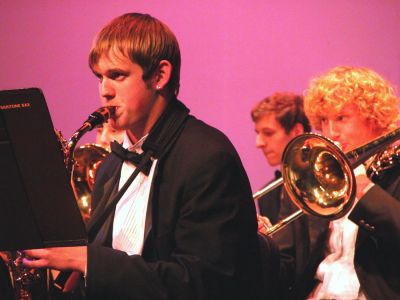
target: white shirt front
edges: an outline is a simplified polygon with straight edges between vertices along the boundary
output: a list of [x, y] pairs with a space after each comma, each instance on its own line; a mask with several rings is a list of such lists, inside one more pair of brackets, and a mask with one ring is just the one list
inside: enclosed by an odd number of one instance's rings
[[354, 266], [354, 260], [355, 246], [358, 229], [358, 226], [352, 222], [346, 217], [330, 222], [330, 229], [331, 233], [329, 239], [328, 254], [320, 264], [318, 268], [315, 276], [320, 282], [309, 299], [340, 299], [344, 300], [365, 299], [360, 292], [360, 284]]
[[[144, 243], [144, 235], [146, 215], [151, 186], [157, 161], [158, 160], [154, 160], [148, 177], [141, 171], [136, 177], [125, 193], [121, 198], [116, 207], [113, 226], [112, 243], [112, 247], [125, 252], [129, 255], [137, 254], [141, 255]], [[119, 190], [122, 187], [136, 168], [131, 162], [125, 161], [122, 166], [119, 186]], [[144, 137], [133, 146], [125, 132], [123, 147], [131, 151], [142, 152], [141, 147], [147, 136]]]

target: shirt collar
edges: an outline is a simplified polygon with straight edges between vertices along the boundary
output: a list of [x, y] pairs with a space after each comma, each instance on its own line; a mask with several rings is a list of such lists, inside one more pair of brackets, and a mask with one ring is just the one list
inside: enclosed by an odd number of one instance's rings
[[142, 146], [144, 142], [148, 136], [148, 134], [147, 134], [144, 136], [134, 144], [131, 141], [128, 136], [126, 131], [125, 130], [124, 139], [122, 146], [129, 151], [139, 153], [139, 154], [143, 152], [142, 147]]

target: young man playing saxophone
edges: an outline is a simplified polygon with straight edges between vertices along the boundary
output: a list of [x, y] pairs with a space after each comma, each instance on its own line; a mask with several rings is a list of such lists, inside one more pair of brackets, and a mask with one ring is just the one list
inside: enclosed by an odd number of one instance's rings
[[[89, 226], [89, 245], [80, 247], [40, 249], [25, 251], [31, 259], [24, 259], [24, 265], [31, 267], [48, 267], [63, 270], [73, 270], [85, 275], [84, 297], [90, 299], [259, 299], [260, 275], [256, 215], [248, 179], [238, 156], [231, 143], [222, 133], [189, 115], [188, 110], [176, 97], [179, 89], [180, 59], [179, 47], [174, 35], [166, 25], [149, 15], [132, 13], [117, 18], [102, 29], [96, 40], [89, 59], [91, 68], [99, 80], [100, 95], [107, 105], [117, 107], [110, 124], [116, 129], [126, 131], [123, 146], [114, 144], [112, 153], [103, 162], [98, 172], [92, 198], [93, 212]], [[109, 202], [133, 172], [137, 172], [140, 168], [122, 158], [130, 151], [136, 151], [143, 156], [140, 162], [142, 169], [109, 215], [100, 223]]]

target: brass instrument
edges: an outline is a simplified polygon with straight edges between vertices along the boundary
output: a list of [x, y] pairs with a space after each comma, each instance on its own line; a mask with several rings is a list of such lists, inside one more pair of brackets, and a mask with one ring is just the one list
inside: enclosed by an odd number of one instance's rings
[[[308, 133], [297, 136], [289, 142], [284, 151], [281, 165], [282, 177], [261, 190], [253, 194], [254, 201], [283, 183], [292, 201], [300, 210], [267, 229], [266, 235], [273, 234], [305, 213], [311, 215], [329, 219], [337, 219], [345, 215], [353, 205], [356, 193], [356, 184], [353, 169], [366, 161], [371, 157], [386, 148], [400, 138], [400, 128], [391, 132], [345, 154], [330, 140], [318, 134]], [[394, 151], [394, 155], [388, 155], [392, 160], [386, 163], [391, 166], [399, 163], [400, 152], [397, 146]]]
[[74, 152], [76, 145], [82, 136], [96, 127], [104, 123], [114, 114], [115, 110], [115, 106], [109, 106], [105, 107], [102, 107], [97, 110], [91, 114], [90, 114], [88, 118], [79, 129], [75, 131], [75, 132], [69, 140], [67, 144], [63, 148], [64, 153], [65, 157], [65, 162], [67, 169], [68, 174], [71, 175], [73, 171], [74, 165]]
[[20, 260], [24, 259], [24, 254], [20, 251], [6, 251], [2, 253], [7, 261], [7, 265], [9, 269], [10, 274], [12, 275], [10, 279], [11, 279], [14, 292], [14, 296], [16, 300], [32, 300], [32, 290], [40, 288], [42, 283], [44, 285], [43, 278], [44, 274], [40, 271], [27, 268], [20, 266]]
[[368, 163], [366, 167], [367, 171], [367, 175], [371, 180], [375, 182], [375, 181], [379, 182], [379, 181], [386, 173], [396, 169], [400, 163], [400, 145], [397, 145], [386, 149], [380, 153], [377, 154], [375, 158], [369, 163]]
[[91, 192], [93, 188], [95, 176], [98, 168], [103, 160], [109, 152], [109, 151], [100, 146], [93, 144], [86, 144], [75, 149], [77, 143], [84, 134], [107, 121], [114, 112], [115, 107], [108, 106], [100, 108], [90, 115], [88, 119], [83, 124], [72, 136], [68, 142], [63, 138], [60, 132], [56, 132], [61, 143], [64, 154], [66, 167], [71, 180], [71, 185], [80, 210], [84, 221], [87, 222], [90, 216], [91, 202]]
[[[57, 137], [60, 142], [63, 153], [68, 175], [71, 179], [71, 185], [82, 213], [84, 220], [90, 208], [90, 195], [85, 195], [87, 192], [84, 185], [88, 185], [89, 189], [93, 187], [95, 172], [108, 151], [99, 146], [83, 146], [75, 150], [75, 148], [79, 140], [84, 134], [107, 121], [115, 111], [115, 107], [102, 107], [92, 113], [79, 129], [74, 133], [68, 142], [64, 139], [59, 131], [55, 131]], [[43, 275], [40, 270], [31, 269], [23, 267], [21, 263], [24, 254], [18, 251], [9, 253], [8, 263], [14, 287], [14, 291], [16, 300], [32, 300], [32, 288], [39, 285], [43, 279]], [[88, 153], [87, 149], [93, 149], [95, 149], [97, 161], [93, 161], [86, 153]], [[79, 205], [79, 201], [84, 197], [86, 197], [87, 206], [85, 203], [84, 209]], [[94, 151], [90, 150], [91, 154]]]
[[91, 195], [94, 185], [95, 176], [100, 165], [103, 160], [109, 153], [107, 149], [95, 144], [85, 144], [75, 149], [74, 154], [74, 164], [73, 171], [71, 175], [71, 184], [82, 216], [85, 223], [87, 222], [90, 216], [91, 208]]

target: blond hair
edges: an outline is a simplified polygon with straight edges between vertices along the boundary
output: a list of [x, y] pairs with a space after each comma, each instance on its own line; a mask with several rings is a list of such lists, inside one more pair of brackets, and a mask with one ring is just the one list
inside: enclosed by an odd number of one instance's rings
[[172, 66], [171, 76], [167, 86], [170, 92], [177, 96], [180, 84], [180, 71], [181, 59], [179, 46], [175, 36], [171, 30], [163, 23], [155, 18], [147, 14], [133, 13], [128, 13], [114, 19], [99, 32], [95, 40], [89, 55], [89, 64], [92, 70], [102, 55], [116, 50], [127, 56], [133, 63], [140, 65], [143, 70], [143, 80], [147, 81], [156, 70], [161, 60], [166, 60], [170, 62]]
[[346, 105], [353, 104], [358, 108], [361, 116], [373, 122], [377, 129], [384, 131], [392, 130], [397, 127], [396, 123], [399, 118], [398, 103], [398, 99], [395, 94], [394, 89], [388, 82], [379, 75], [368, 68], [343, 66], [334, 68], [323, 75], [312, 80], [309, 89], [306, 91], [304, 99], [304, 109], [313, 127], [321, 131], [321, 119], [330, 112], [339, 113]]

